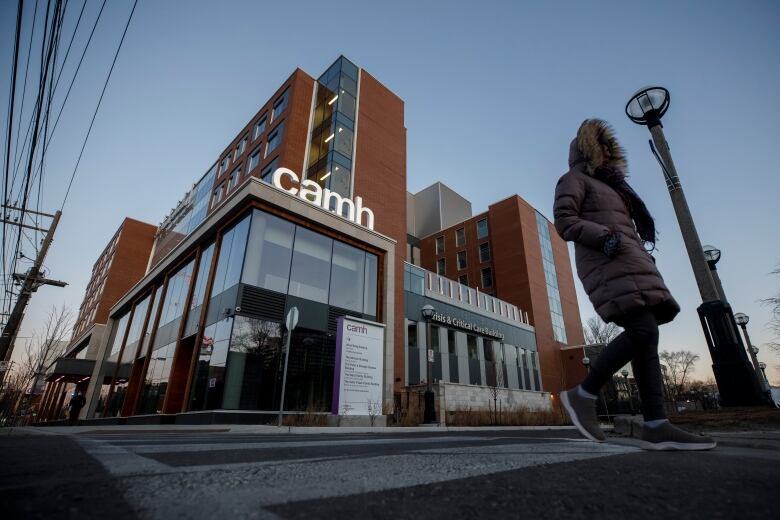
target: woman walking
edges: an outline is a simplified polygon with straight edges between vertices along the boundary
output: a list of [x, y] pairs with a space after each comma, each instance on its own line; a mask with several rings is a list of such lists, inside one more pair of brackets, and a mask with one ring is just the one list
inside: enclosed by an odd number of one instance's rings
[[579, 386], [561, 393], [561, 401], [575, 425], [586, 438], [599, 442], [605, 439], [596, 415], [596, 399], [603, 385], [624, 365], [631, 362], [641, 399], [644, 424], [642, 435], [643, 448], [657, 450], [701, 450], [715, 448], [715, 442], [709, 437], [693, 435], [675, 427], [666, 418], [663, 403], [663, 385], [658, 353], [658, 325], [671, 322], [681, 309], [670, 293], [645, 246], [654, 247], [656, 236], [654, 220], [643, 201], [625, 180], [626, 166], [625, 154], [609, 125], [602, 120], [590, 119], [583, 122], [570, 146], [569, 170], [558, 182], [555, 193], [554, 212], [555, 227], [564, 240], [574, 242], [577, 273], [598, 315], [606, 322], [614, 322], [625, 330], [604, 348], [585, 379]]

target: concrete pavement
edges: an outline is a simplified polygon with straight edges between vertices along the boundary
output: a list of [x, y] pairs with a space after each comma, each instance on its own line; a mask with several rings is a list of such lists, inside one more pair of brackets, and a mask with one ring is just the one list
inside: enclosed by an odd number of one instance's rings
[[635, 448], [627, 438], [600, 445], [583, 440], [571, 429], [507, 428], [450, 430], [430, 428], [364, 432], [300, 429], [290, 432], [253, 426], [213, 426], [196, 428], [131, 427], [45, 429], [17, 430], [15, 436], [0, 436], [0, 446], [12, 470], [0, 479], [0, 492], [13, 518], [44, 518], [63, 512], [83, 518], [102, 516], [108, 510], [117, 518], [212, 518], [218, 514], [241, 518], [338, 518], [358, 515], [362, 518], [405, 518], [416, 516], [458, 518], [528, 516], [547, 518], [658, 518], [659, 514], [693, 518], [716, 517], [765, 518], [772, 510], [767, 500], [780, 474], [780, 434], [772, 432], [722, 436], [719, 449], [705, 453], [648, 453]]

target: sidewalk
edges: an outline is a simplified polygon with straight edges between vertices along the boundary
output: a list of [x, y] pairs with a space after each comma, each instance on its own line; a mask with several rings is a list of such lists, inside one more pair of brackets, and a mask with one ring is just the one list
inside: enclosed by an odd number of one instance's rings
[[249, 425], [212, 424], [206, 425], [177, 425], [125, 425], [24, 427], [0, 428], [0, 435], [74, 435], [87, 433], [91, 434], [166, 433], [219, 433], [267, 435], [276, 434], [338, 434], [359, 433], [392, 434], [447, 432], [490, 431], [518, 431], [577, 430], [572, 426], [508, 426], [464, 427], [432, 426], [402, 427], [324, 427]]

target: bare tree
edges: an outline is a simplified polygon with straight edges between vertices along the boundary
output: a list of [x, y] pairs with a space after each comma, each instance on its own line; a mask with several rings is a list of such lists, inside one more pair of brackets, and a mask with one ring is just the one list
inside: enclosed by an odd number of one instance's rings
[[[774, 334], [774, 339], [766, 344], [769, 347], [779, 353], [780, 353], [780, 289], [778, 292], [772, 297], [761, 300], [762, 303], [771, 308], [772, 316], [768, 325]], [[780, 275], [780, 264], [769, 274]]]
[[11, 373], [7, 375], [5, 384], [2, 390], [3, 394], [2, 404], [3, 408], [0, 412], [6, 416], [17, 413], [24, 400], [25, 396], [34, 393], [39, 382], [44, 375], [47, 368], [61, 355], [71, 333], [73, 322], [73, 311], [68, 307], [64, 305], [58, 308], [54, 305], [50, 310], [44, 323], [34, 334], [31, 340], [25, 345], [21, 360], [15, 363]]
[[663, 351], [659, 355], [660, 359], [666, 367], [664, 373], [667, 379], [667, 387], [671, 391], [673, 400], [676, 401], [684, 389], [686, 384], [686, 380], [691, 373], [693, 369], [695, 362], [699, 360], [700, 356], [689, 351], [677, 351], [673, 352]]
[[586, 343], [587, 344], [606, 344], [610, 342], [623, 331], [622, 329], [613, 323], [606, 323], [597, 316], [593, 316], [588, 319], [583, 327], [583, 331]]

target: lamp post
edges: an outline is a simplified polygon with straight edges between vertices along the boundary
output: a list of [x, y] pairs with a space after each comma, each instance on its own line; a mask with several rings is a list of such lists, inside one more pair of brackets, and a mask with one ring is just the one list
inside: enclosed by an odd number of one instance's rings
[[631, 98], [625, 108], [625, 113], [632, 122], [648, 127], [652, 137], [650, 148], [661, 166], [686, 249], [703, 303], [697, 309], [713, 363], [713, 372], [717, 381], [723, 405], [744, 405], [761, 404], [766, 401], [759, 382], [749, 362], [741, 339], [737, 331], [731, 308], [718, 289], [694, 224], [663, 130], [661, 120], [670, 106], [670, 96], [667, 88], [652, 86], [638, 90]]
[[735, 313], [735, 319], [737, 323], [741, 328], [744, 336], [748, 351], [750, 355], [754, 369], [758, 378], [762, 383], [762, 387], [765, 387], [763, 373], [759, 367], [759, 363], [757, 358], [758, 348], [753, 346], [748, 333], [746, 327], [749, 322], [749, 316], [743, 313]]
[[633, 416], [634, 412], [632, 394], [630, 386], [628, 380], [629, 371], [625, 368], [623, 368], [620, 373], [624, 378], [624, 382], [626, 390], [628, 397], [630, 414], [631, 413]]
[[761, 371], [763, 378], [763, 382], [764, 382], [767, 387], [768, 385], [768, 380], [765, 373], [766, 365], [767, 364], [763, 362], [759, 362], [759, 368]]
[[711, 245], [704, 245], [703, 250], [704, 256], [708, 266], [714, 283], [718, 292], [721, 301], [728, 302], [717, 271], [716, 265], [719, 261], [721, 257], [721, 250]]
[[433, 351], [431, 348], [431, 332], [430, 321], [435, 314], [435, 309], [431, 304], [427, 304], [420, 309], [425, 320], [426, 324], [426, 370], [427, 374], [426, 379], [427, 385], [425, 395], [424, 424], [437, 424], [435, 409], [435, 400], [431, 382], [432, 371]]

